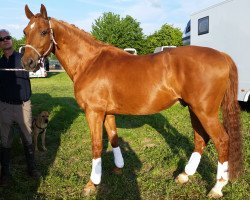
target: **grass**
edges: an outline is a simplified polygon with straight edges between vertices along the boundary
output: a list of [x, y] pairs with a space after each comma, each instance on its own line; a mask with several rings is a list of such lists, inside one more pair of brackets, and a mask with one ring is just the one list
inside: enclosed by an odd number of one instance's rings
[[[65, 73], [50, 73], [48, 78], [31, 80], [33, 93], [32, 97], [33, 111], [34, 115], [43, 110], [47, 110], [51, 113], [49, 126], [47, 132], [47, 152], [38, 152], [36, 156], [38, 167], [41, 171], [43, 176], [40, 180], [36, 181], [26, 176], [26, 166], [23, 151], [17, 135], [18, 129], [13, 130], [16, 135], [13, 146], [12, 165], [13, 184], [7, 188], [0, 188], [0, 200], [49, 199], [103, 199], [112, 200], [125, 199], [129, 200], [144, 199], [173, 199], [177, 200], [192, 199], [207, 199], [206, 195], [215, 184], [217, 165], [217, 154], [213, 144], [209, 143], [206, 149], [197, 172], [188, 184], [182, 186], [175, 183], [174, 179], [184, 168], [187, 161], [193, 150], [193, 133], [190, 122], [188, 109], [178, 104], [158, 114], [147, 116], [117, 116], [116, 118], [120, 143], [125, 161], [125, 165], [122, 176], [110, 173], [114, 166], [112, 152], [105, 133], [103, 143], [103, 169], [102, 182], [96, 194], [90, 197], [83, 197], [82, 192], [83, 188], [89, 179], [91, 168], [91, 144], [89, 132], [84, 113], [78, 106], [74, 98], [72, 82]], [[235, 182], [227, 185], [224, 189], [224, 199], [250, 199], [250, 111], [249, 107], [241, 113], [243, 125], [245, 161], [245, 171], [243, 176]]]

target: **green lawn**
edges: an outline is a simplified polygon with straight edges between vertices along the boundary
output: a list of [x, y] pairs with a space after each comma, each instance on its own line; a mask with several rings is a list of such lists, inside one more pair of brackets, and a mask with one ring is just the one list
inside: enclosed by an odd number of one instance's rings
[[[112, 200], [125, 199], [129, 200], [138, 199], [148, 200], [165, 199], [172, 199], [176, 200], [183, 199], [207, 199], [206, 195], [215, 184], [217, 165], [217, 154], [213, 144], [209, 143], [203, 156], [197, 173], [190, 178], [190, 182], [185, 185], [179, 185], [175, 183], [174, 179], [183, 169], [193, 150], [193, 133], [190, 122], [188, 109], [177, 104], [169, 109], [158, 114], [147, 116], [120, 116], [116, 118], [121, 147], [125, 161], [125, 165], [122, 176], [110, 173], [114, 166], [111, 147], [108, 143], [106, 134], [104, 134], [103, 148], [103, 169], [102, 182], [95, 195], [85, 199], [103, 199]], [[78, 106], [74, 98], [72, 82], [65, 73], [50, 73], [48, 78], [31, 79], [33, 93], [32, 97], [33, 111], [34, 115], [43, 110], [48, 110], [50, 114], [50, 122], [47, 131], [47, 152], [38, 152], [36, 155], [38, 166], [44, 176], [39, 181], [35, 181], [26, 176], [26, 166], [23, 151], [17, 135], [19, 130], [15, 128], [13, 131], [16, 135], [13, 147], [12, 164], [13, 184], [8, 188], [0, 188], [0, 200], [50, 199], [84, 199], [82, 192], [84, 185], [88, 182], [91, 170], [91, 144], [89, 132], [84, 113]], [[244, 175], [234, 183], [229, 183], [224, 189], [224, 199], [250, 199], [250, 111], [249, 106], [242, 114], [243, 130], [244, 136], [245, 170]]]

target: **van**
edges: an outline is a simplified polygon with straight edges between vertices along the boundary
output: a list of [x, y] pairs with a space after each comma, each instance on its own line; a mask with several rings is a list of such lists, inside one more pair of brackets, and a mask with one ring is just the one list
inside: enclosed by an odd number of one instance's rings
[[39, 70], [38, 70], [35, 72], [29, 72], [29, 77], [32, 78], [43, 78], [47, 77], [47, 72], [45, 68], [44, 67], [40, 67]]
[[161, 47], [156, 47], [154, 51], [154, 53], [156, 53], [172, 48], [176, 48], [176, 46], [159, 46]]

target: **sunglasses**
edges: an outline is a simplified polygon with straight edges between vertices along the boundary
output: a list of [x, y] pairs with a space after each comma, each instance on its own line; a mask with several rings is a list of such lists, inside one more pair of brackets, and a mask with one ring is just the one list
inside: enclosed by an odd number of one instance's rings
[[10, 36], [6, 36], [4, 37], [0, 37], [0, 40], [1, 42], [5, 40], [11, 40], [13, 38]]

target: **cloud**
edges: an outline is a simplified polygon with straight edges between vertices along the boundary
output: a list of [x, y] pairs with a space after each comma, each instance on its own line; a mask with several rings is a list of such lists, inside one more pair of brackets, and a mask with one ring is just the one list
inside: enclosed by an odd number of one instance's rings
[[[148, 35], [159, 29], [164, 23], [172, 24], [176, 27], [180, 27], [183, 30], [192, 13], [224, 0], [208, 0], [204, 1], [196, 0], [178, 0], [174, 1], [170, 0], [109, 0], [105, 1], [95, 0], [73, 0], [69, 1], [63, 0], [60, 4], [56, 4], [54, 1], [44, 0], [46, 4], [47, 10], [53, 17], [72, 23], [88, 32], [91, 31], [92, 23], [105, 12], [112, 12], [120, 15], [123, 17], [130, 15], [140, 23], [143, 30], [144, 34]], [[24, 2], [17, 0], [12, 0], [12, 4], [3, 5], [0, 9], [1, 14], [0, 19], [0, 26], [8, 28], [17, 38], [21, 37], [23, 28], [27, 25], [27, 20], [24, 13]], [[29, 6], [35, 10], [39, 9], [41, 3], [29, 0]], [[9, 18], [9, 13], [10, 9], [14, 14]]]
[[118, 9], [122, 10], [124, 8], [122, 7], [118, 7], [116, 3], [114, 6], [114, 4], [107, 2], [101, 3], [100, 1], [90, 0], [78, 0], [76, 1], [80, 2], [90, 5], [97, 7], [105, 8], [114, 9]]
[[147, 0], [150, 4], [151, 6], [156, 7], [162, 7], [162, 5], [161, 0]]
[[102, 16], [102, 13], [100, 12], [90, 12], [92, 13], [88, 13], [87, 17], [85, 19], [81, 20], [77, 20], [72, 23], [78, 26], [77, 27], [81, 28], [82, 29], [87, 32], [90, 32], [92, 29], [92, 25], [95, 21], [95, 20], [101, 16]]

